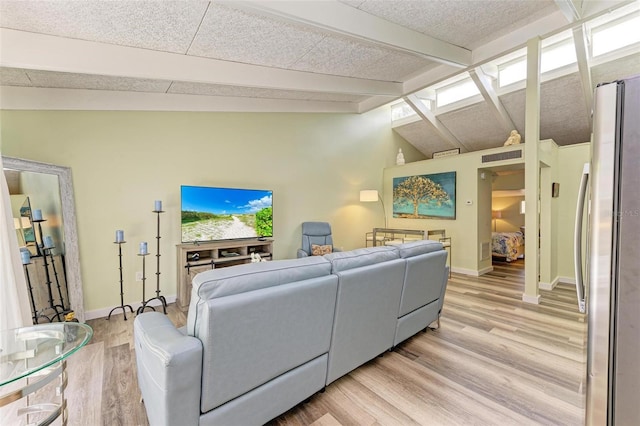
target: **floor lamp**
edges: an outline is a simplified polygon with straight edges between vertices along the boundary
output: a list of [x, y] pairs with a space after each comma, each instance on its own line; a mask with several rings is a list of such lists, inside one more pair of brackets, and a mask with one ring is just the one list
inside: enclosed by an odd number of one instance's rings
[[373, 202], [380, 201], [382, 205], [384, 216], [385, 224], [385, 228], [387, 228], [387, 221], [386, 212], [383, 201], [379, 194], [377, 190], [360, 190], [360, 202]]

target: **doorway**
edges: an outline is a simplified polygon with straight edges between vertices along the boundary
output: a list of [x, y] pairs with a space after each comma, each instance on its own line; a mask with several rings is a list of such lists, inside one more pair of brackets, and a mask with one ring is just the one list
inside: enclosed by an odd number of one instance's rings
[[491, 216], [491, 245], [492, 267], [509, 265], [518, 266], [524, 272], [524, 240], [525, 236], [524, 169], [521, 164], [505, 168], [492, 169]]

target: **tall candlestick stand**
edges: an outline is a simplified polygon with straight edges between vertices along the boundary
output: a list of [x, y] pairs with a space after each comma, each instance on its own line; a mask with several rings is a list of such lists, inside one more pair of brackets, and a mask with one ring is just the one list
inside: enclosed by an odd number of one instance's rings
[[137, 255], [142, 257], [142, 302], [141, 306], [137, 309], [136, 313], [138, 316], [141, 312], [142, 314], [147, 307], [155, 311], [155, 307], [148, 305], [148, 303], [151, 299], [147, 301], [145, 298], [145, 287], [146, 277], [145, 262], [145, 258], [149, 253], [141, 253]]
[[33, 320], [34, 324], [38, 324], [38, 318], [44, 318], [51, 322], [51, 319], [45, 315], [41, 314], [37, 309], [34, 296], [33, 289], [30, 278], [28, 267], [31, 263], [31, 262], [27, 264], [23, 264], [25, 273], [25, 277], [28, 285], [29, 294], [31, 302], [33, 316]]
[[[63, 321], [61, 316], [64, 312], [64, 307], [55, 304], [53, 299], [52, 284], [49, 269], [49, 265], [47, 257], [47, 251], [44, 247], [44, 242], [41, 223], [47, 220], [45, 219], [40, 219], [32, 221], [38, 224], [38, 231], [42, 245], [42, 250], [43, 264], [45, 272], [46, 282], [48, 292], [49, 300], [48, 299], [49, 305], [48, 309], [54, 310], [55, 314], [51, 318], [52, 321], [54, 317], [58, 319], [58, 321]], [[38, 243], [36, 240], [36, 244], [38, 247]]]
[[165, 212], [161, 210], [155, 210], [152, 212], [157, 214], [157, 237], [156, 235], [157, 242], [156, 265], [157, 263], [156, 274], [156, 297], [149, 299], [146, 303], [150, 302], [150, 301], [155, 299], [159, 300], [162, 304], [164, 314], [168, 313], [166, 310], [167, 304], [166, 300], [164, 296], [160, 294], [160, 246], [160, 238], [161, 240], [160, 231], [160, 214]]
[[107, 318], [108, 321], [112, 313], [117, 309], [122, 309], [125, 321], [127, 320], [126, 311], [125, 307], [128, 307], [133, 315], [134, 312], [133, 309], [130, 305], [124, 305], [123, 280], [122, 256], [122, 252], [121, 248], [122, 244], [127, 243], [124, 241], [116, 241], [115, 244], [118, 244], [119, 269], [120, 283], [120, 291], [121, 305], [117, 306], [111, 310]]
[[51, 264], [54, 275], [55, 280], [57, 287], [59, 297], [60, 305], [65, 313], [69, 310], [65, 306], [64, 298], [62, 292], [61, 285], [59, 280], [54, 258], [53, 254], [53, 250], [55, 246], [45, 247], [43, 248], [44, 256], [46, 256], [48, 251], [49, 257], [50, 255]]

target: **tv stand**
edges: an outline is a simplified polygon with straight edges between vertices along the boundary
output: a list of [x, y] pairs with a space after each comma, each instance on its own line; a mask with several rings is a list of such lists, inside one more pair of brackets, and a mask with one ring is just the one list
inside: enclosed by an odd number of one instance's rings
[[251, 254], [259, 254], [261, 258], [271, 260], [273, 251], [273, 240], [264, 238], [258, 239], [237, 240], [185, 243], [177, 245], [177, 293], [176, 304], [182, 310], [187, 310], [189, 306], [192, 286], [192, 280], [195, 275], [210, 269], [237, 265], [251, 262]]

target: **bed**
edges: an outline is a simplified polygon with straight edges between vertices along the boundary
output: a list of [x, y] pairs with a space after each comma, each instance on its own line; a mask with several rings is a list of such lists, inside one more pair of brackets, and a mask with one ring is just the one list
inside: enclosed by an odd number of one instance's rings
[[524, 256], [524, 240], [522, 232], [492, 232], [492, 256], [504, 258], [508, 263]]

